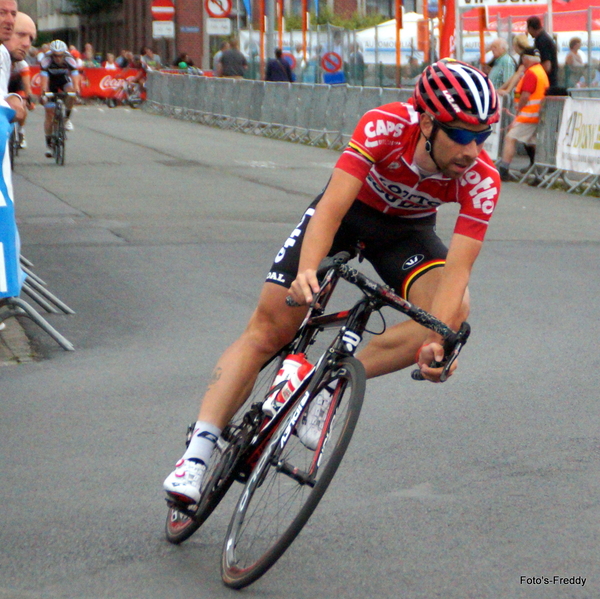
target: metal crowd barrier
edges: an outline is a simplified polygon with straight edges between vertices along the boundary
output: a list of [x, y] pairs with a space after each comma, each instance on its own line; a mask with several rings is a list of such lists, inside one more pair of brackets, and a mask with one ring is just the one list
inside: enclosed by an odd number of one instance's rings
[[[153, 71], [148, 73], [146, 109], [158, 113], [213, 126], [332, 149], [341, 149], [346, 145], [360, 117], [368, 110], [391, 102], [408, 100], [412, 95], [413, 89], [355, 87], [340, 85], [281, 83], [171, 74]], [[556, 148], [565, 97], [547, 97], [542, 107], [537, 139], [535, 164], [518, 180], [522, 183], [548, 188], [560, 183], [566, 191], [587, 194], [600, 189], [600, 177], [558, 169], [556, 163]], [[509, 98], [504, 98], [500, 134], [500, 148], [512, 118]], [[599, 91], [582, 89], [570, 90], [577, 97], [590, 97]]]
[[348, 141], [360, 117], [369, 109], [395, 101], [405, 101], [413, 94], [411, 89], [370, 88], [339, 85], [278, 83], [258, 81], [181, 75], [150, 72], [148, 79], [146, 108], [151, 111], [204, 124], [285, 140], [334, 149], [342, 148]]

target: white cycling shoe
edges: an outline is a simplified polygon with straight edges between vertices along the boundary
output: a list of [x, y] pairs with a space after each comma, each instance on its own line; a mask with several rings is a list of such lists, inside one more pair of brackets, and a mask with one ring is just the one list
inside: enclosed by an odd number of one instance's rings
[[164, 480], [163, 487], [166, 492], [175, 499], [184, 503], [198, 503], [200, 499], [200, 489], [203, 477], [207, 467], [202, 463], [182, 458], [176, 465], [175, 470]]
[[53, 149], [49, 147], [47, 147], [45, 152], [45, 156], [48, 158], [52, 158], [54, 156]]
[[326, 388], [324, 388], [311, 403], [307, 411], [303, 416], [300, 423], [297, 427], [297, 435], [302, 443], [309, 449], [314, 451], [317, 447], [328, 412], [332, 397], [332, 391]]
[[72, 123], [69, 119], [66, 119], [64, 124], [65, 130], [70, 131], [72, 131], [74, 127]]

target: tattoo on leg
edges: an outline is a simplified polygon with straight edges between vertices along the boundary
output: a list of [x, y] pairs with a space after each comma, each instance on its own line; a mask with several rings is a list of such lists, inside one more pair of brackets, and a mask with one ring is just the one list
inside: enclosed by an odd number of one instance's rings
[[216, 367], [212, 373], [212, 374], [207, 387], [207, 390], [209, 390], [217, 383], [220, 378], [222, 373], [222, 369], [220, 367]]

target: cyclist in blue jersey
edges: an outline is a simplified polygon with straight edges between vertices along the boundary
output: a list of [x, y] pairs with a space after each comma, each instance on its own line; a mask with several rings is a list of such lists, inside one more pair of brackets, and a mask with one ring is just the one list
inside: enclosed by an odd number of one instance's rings
[[[80, 78], [76, 60], [68, 51], [67, 45], [62, 40], [55, 40], [50, 45], [50, 50], [46, 53], [41, 62], [41, 73], [42, 103], [44, 103], [45, 113], [44, 130], [46, 138], [46, 157], [52, 158], [53, 154], [51, 144], [52, 125], [55, 105], [53, 101], [48, 101], [43, 94], [49, 92], [55, 94], [61, 92], [71, 92], [80, 93]], [[66, 115], [65, 130], [72, 130], [73, 126], [70, 120], [70, 116], [76, 97], [70, 96], [65, 99]]]

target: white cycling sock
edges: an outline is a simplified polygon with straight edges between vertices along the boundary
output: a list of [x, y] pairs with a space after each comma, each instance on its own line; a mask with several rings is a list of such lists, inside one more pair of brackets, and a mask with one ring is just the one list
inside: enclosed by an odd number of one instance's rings
[[194, 459], [208, 465], [212, 452], [222, 430], [214, 425], [202, 421], [198, 421], [195, 426], [190, 442], [186, 451], [183, 456], [183, 459]]

